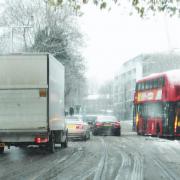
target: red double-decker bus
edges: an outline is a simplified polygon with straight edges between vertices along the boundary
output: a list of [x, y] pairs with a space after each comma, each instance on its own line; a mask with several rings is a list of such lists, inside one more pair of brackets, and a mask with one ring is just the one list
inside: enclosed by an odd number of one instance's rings
[[174, 70], [166, 72], [151, 75], [141, 79], [141, 80], [137, 81], [134, 99], [134, 116], [133, 120], [138, 135], [145, 135], [164, 136], [169, 137], [180, 136], [180, 70]]

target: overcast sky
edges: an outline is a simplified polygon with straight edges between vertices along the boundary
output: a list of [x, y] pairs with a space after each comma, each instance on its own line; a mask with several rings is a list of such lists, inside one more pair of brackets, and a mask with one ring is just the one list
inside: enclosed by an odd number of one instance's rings
[[170, 19], [164, 16], [153, 17], [150, 19], [142, 19], [136, 16], [130, 16], [126, 13], [122, 14], [119, 8], [114, 8], [109, 12], [105, 11], [101, 11], [97, 8], [93, 6], [84, 7], [85, 14], [81, 19], [81, 24], [83, 31], [87, 34], [88, 38], [87, 46], [84, 50], [84, 55], [86, 59], [88, 66], [87, 77], [93, 79], [93, 78], [100, 82], [113, 78], [115, 73], [117, 72], [121, 64], [131, 58], [141, 53], [151, 52], [166, 51], [171, 49], [180, 47], [180, 38], [179, 34], [180, 30], [180, 22], [176, 18]]

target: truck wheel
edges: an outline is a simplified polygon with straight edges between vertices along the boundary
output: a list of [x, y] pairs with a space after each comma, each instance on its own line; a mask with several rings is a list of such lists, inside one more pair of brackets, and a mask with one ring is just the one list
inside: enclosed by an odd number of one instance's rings
[[50, 152], [53, 153], [55, 152], [55, 144], [53, 140], [51, 143], [50, 141], [50, 147], [49, 145], [50, 149]]
[[4, 147], [0, 147], [0, 154], [3, 154], [4, 152]]
[[68, 146], [68, 137], [66, 135], [66, 139], [65, 142], [62, 142], [61, 145], [62, 148], [67, 148]]
[[49, 149], [50, 152], [53, 153], [55, 152], [55, 146], [54, 137], [52, 135], [50, 138], [50, 141], [48, 145]]
[[91, 136], [89, 131], [88, 136], [88, 140], [90, 140], [90, 136]]

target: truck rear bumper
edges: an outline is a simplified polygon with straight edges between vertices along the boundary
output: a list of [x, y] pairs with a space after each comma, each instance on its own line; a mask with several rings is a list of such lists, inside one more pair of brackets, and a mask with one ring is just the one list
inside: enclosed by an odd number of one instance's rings
[[48, 133], [47, 131], [45, 132], [0, 132], [0, 143], [5, 143], [6, 145], [10, 145], [23, 144], [21, 143], [28, 144], [36, 144], [35, 142], [35, 138], [39, 137], [42, 138], [46, 138], [48, 137]]

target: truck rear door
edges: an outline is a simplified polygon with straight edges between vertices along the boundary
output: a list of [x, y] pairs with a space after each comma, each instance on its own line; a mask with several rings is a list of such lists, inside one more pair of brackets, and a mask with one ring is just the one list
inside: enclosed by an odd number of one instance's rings
[[48, 90], [47, 69], [47, 55], [10, 55], [8, 56], [0, 56], [0, 132], [7, 131], [47, 131], [48, 126], [47, 115], [47, 108], [48, 98], [47, 94]]

